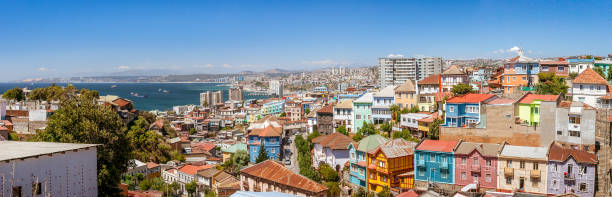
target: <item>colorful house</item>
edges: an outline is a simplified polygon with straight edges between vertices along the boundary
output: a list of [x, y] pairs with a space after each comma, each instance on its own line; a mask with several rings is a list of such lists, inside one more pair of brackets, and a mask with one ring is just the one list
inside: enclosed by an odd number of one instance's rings
[[418, 190], [427, 190], [428, 186], [428, 183], [435, 183], [439, 188], [453, 189], [455, 182], [455, 166], [453, 150], [457, 147], [458, 141], [432, 140], [423, 140], [416, 148], [415, 153], [414, 162], [416, 166], [414, 187]]
[[594, 67], [598, 67], [602, 69], [604, 73], [605, 76], [609, 76], [608, 72], [610, 68], [611, 66], [612, 68], [612, 59], [608, 58], [601, 60], [595, 60], [594, 63]]
[[521, 98], [520, 98], [515, 107], [515, 114], [518, 114], [521, 123], [524, 123], [531, 126], [534, 125], [539, 125], [540, 121], [540, 105], [542, 101], [550, 101], [559, 102], [559, 95], [541, 95], [537, 94], [527, 93]]
[[538, 80], [536, 75], [540, 72], [539, 66], [539, 62], [531, 58], [524, 56], [522, 51], [520, 51], [518, 56], [505, 61], [504, 66], [504, 72], [501, 78], [502, 88], [506, 94], [516, 93], [520, 90], [530, 90]]
[[226, 148], [221, 149], [222, 153], [223, 162], [225, 162], [229, 160], [232, 156], [234, 154], [238, 151], [240, 150], [247, 151], [247, 145], [239, 142]]
[[596, 173], [597, 157], [595, 154], [580, 150], [573, 149], [565, 147], [558, 143], [552, 143], [548, 152], [548, 168], [547, 195], [558, 195], [566, 193], [572, 193], [582, 197], [590, 197], [594, 196]]
[[601, 103], [600, 98], [607, 95], [608, 91], [608, 81], [602, 77], [591, 68], [587, 68], [574, 79], [572, 81], [572, 86], [570, 89], [570, 94], [567, 94], [572, 96], [573, 101], [583, 102], [584, 103], [594, 107], [599, 108]]
[[569, 62], [562, 58], [557, 59], [559, 60], [542, 60], [540, 61], [541, 71], [539, 72], [548, 73], [553, 73], [558, 76], [567, 77], [569, 77]]
[[455, 160], [455, 185], [464, 186], [471, 184], [477, 184], [479, 191], [483, 192], [486, 191], [495, 191], [497, 184], [497, 155], [502, 145], [497, 144], [483, 143], [463, 142], [462, 140], [454, 150]]
[[341, 126], [345, 126], [347, 132], [351, 132], [355, 133], [357, 132], [352, 130], [353, 120], [353, 100], [351, 99], [345, 99], [345, 100], [334, 106], [333, 113], [334, 128], [336, 129]]
[[395, 104], [395, 97], [394, 92], [395, 86], [388, 86], [377, 92], [373, 94], [372, 113], [372, 117], [375, 124], [381, 124], [389, 121], [393, 118], [390, 109], [391, 105]]
[[409, 142], [401, 138], [397, 138], [385, 143], [374, 149], [367, 152], [367, 173], [368, 177], [367, 186], [367, 191], [381, 192], [385, 187], [389, 188], [393, 188], [398, 190], [403, 189], [412, 189], [414, 178], [409, 174], [412, 174], [414, 169], [413, 161], [414, 153], [414, 149], [417, 143], [413, 142]]
[[547, 172], [547, 159], [548, 147], [538, 147], [516, 146], [504, 144], [498, 156], [498, 171], [497, 190], [500, 192], [506, 192], [511, 193], [516, 191], [539, 194], [546, 194]]
[[325, 163], [333, 168], [338, 169], [342, 169], [347, 162], [349, 162], [349, 144], [353, 143], [353, 139], [341, 133], [335, 132], [328, 135], [319, 136], [312, 139], [313, 147], [313, 163], [314, 167], [319, 167], [321, 163]]
[[435, 102], [435, 93], [441, 92], [440, 91], [440, 84], [441, 76], [440, 74], [436, 74], [428, 77], [418, 82], [418, 106], [421, 112], [422, 111], [433, 111], [431, 110], [434, 106]]
[[568, 59], [570, 69], [569, 70], [570, 73], [579, 73], [579, 74], [586, 70], [587, 68], [591, 68], [592, 69], [594, 65], [594, 59], [580, 59], [575, 58], [571, 59]]
[[398, 86], [394, 89], [395, 95], [395, 103], [402, 109], [408, 108], [409, 109], [414, 107], [417, 106], [417, 99], [418, 97], [416, 85], [412, 80], [408, 79], [404, 84]]
[[364, 122], [368, 123], [372, 123], [372, 108], [373, 94], [371, 93], [367, 93], [362, 96], [353, 102], [354, 121], [353, 122], [353, 131], [356, 132], [362, 127]]
[[460, 70], [458, 66], [454, 65], [445, 70], [441, 75], [441, 88], [442, 92], [451, 92], [452, 87], [458, 84], [469, 84], [469, 78], [467, 74], [461, 70]]
[[271, 115], [279, 115], [283, 112], [284, 112], [285, 101], [284, 99], [272, 98], [274, 99], [269, 99], [265, 100], [261, 108], [261, 114], [262, 116]]
[[492, 94], [476, 94], [470, 93], [465, 95], [453, 97], [446, 101], [446, 105], [445, 122], [443, 126], [448, 127], [478, 127], [479, 124], [481, 124], [481, 105], [498, 98], [498, 97]]
[[[282, 150], [281, 142], [283, 131], [282, 127], [276, 127], [272, 124], [268, 124], [263, 128], [256, 128], [251, 131], [248, 135], [248, 141], [247, 145], [248, 151], [250, 158], [250, 162], [255, 163], [260, 150], [263, 148], [266, 152], [269, 159], [277, 160], [280, 159], [280, 154]], [[269, 122], [266, 121], [264, 124]]]
[[366, 164], [367, 152], [378, 147], [380, 145], [385, 143], [389, 140], [380, 135], [371, 135], [364, 138], [358, 143], [353, 143], [349, 144], [350, 160], [350, 182], [354, 184], [362, 187], [366, 187], [367, 177], [366, 178], [367, 171]]

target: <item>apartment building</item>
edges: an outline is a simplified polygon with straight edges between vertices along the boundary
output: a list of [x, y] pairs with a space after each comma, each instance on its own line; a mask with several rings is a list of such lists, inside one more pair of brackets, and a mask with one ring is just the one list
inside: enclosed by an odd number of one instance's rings
[[435, 74], [439, 74], [442, 70], [442, 58], [438, 57], [412, 58], [396, 57], [389, 57], [385, 58], [379, 58], [380, 74], [379, 72], [380, 87], [395, 86], [400, 85], [404, 83], [409, 79], [415, 81], [419, 81], [431, 75]]
[[498, 171], [497, 190], [510, 193], [516, 191], [539, 194], [546, 194], [547, 174], [547, 159], [548, 147], [533, 147], [523, 146], [503, 145], [498, 156]]

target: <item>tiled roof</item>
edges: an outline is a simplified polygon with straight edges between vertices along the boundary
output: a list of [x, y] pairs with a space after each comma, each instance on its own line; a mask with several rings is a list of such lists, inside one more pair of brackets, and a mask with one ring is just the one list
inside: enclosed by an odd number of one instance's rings
[[241, 182], [236, 178], [232, 176], [229, 177], [219, 182], [217, 182], [217, 188], [226, 189], [234, 189], [239, 190], [240, 188], [240, 184]]
[[256, 135], [262, 137], [263, 137], [282, 136], [282, 127], [275, 127], [271, 125], [268, 125], [268, 126], [264, 128], [259, 128], [251, 130], [253, 131], [248, 135]]
[[501, 153], [498, 155], [501, 157], [523, 158], [533, 159], [544, 160], [546, 159], [546, 155], [548, 151], [548, 147], [535, 147], [521, 146], [505, 145], [502, 149]]
[[549, 101], [554, 101], [558, 100], [559, 96], [560, 95], [544, 95], [527, 93], [523, 98], [519, 100], [519, 103], [526, 104], [531, 104], [534, 100]]
[[453, 65], [450, 67], [441, 74], [443, 75], [465, 75], [465, 73], [460, 70], [457, 65]]
[[146, 164], [148, 169], [155, 168], [155, 167], [159, 167], [160, 165], [156, 163], [152, 162], [147, 162]]
[[413, 81], [409, 79], [406, 82], [398, 86], [394, 89], [396, 93], [399, 92], [414, 92], [416, 91], [416, 87]]
[[214, 167], [214, 165], [196, 165], [188, 164], [179, 168], [178, 170], [184, 173], [191, 175], [195, 175], [198, 171]]
[[348, 145], [354, 142], [353, 141], [350, 137], [338, 132], [336, 132], [328, 135], [319, 136], [315, 138], [312, 139], [312, 143], [315, 144], [321, 144], [324, 148], [328, 148], [336, 150], [344, 150], [348, 149]]
[[548, 153], [548, 160], [553, 161], [564, 162], [571, 156], [575, 161], [579, 163], [596, 164], [597, 162], [597, 158], [595, 154], [584, 151], [569, 148], [565, 148], [563, 147], [559, 144], [555, 142], [556, 143], [552, 143]]
[[543, 65], [567, 65], [569, 64], [568, 61], [562, 60], [564, 61], [554, 60], [544, 60], [540, 61], [540, 64]]
[[388, 139], [380, 135], [376, 134], [377, 135], [370, 135], [364, 138], [360, 141], [359, 140], [359, 145], [356, 149], [363, 152], [367, 152], [377, 147], [382, 144], [386, 143], [388, 140]]
[[427, 139], [429, 140], [425, 140], [415, 149], [420, 150], [430, 151], [445, 152], [452, 152], [458, 142], [458, 141], [435, 140], [431, 140]]
[[447, 100], [447, 103], [479, 103], [484, 101], [495, 96], [494, 94], [476, 94], [471, 93], [460, 96], [456, 96], [451, 98]]
[[198, 175], [203, 176], [201, 177], [211, 178], [216, 174], [221, 171], [217, 170], [219, 169], [213, 168], [208, 168], [210, 169], [206, 169], [198, 172]]
[[511, 99], [501, 98], [497, 98], [493, 100], [488, 102], [487, 104], [494, 105], [500, 105], [511, 104], [515, 102], [515, 100]]
[[335, 108], [344, 109], [352, 109], [353, 105], [353, 101], [352, 99], [348, 99], [339, 104], [335, 106]]
[[572, 79], [572, 83], [585, 84], [595, 84], [608, 85], [608, 82], [600, 75], [592, 69], [589, 67], [581, 73], [573, 80]]
[[448, 98], [447, 99], [452, 97], [453, 95], [453, 93], [451, 92], [437, 92], [435, 93], [434, 94], [434, 101], [436, 102], [440, 102], [444, 100], [444, 98]]
[[332, 114], [333, 112], [333, 106], [332, 104], [328, 104], [326, 105], [317, 111], [317, 113], [319, 113]]
[[377, 92], [372, 96], [376, 97], [394, 97], [394, 90], [396, 86], [388, 86], [384, 88]]
[[216, 145], [212, 143], [203, 142], [201, 143], [195, 143], [191, 144], [191, 148], [193, 149], [197, 149], [207, 151], [209, 151], [215, 148], [216, 146]]
[[271, 160], [268, 160], [242, 170], [241, 169], [241, 173], [246, 174], [277, 183], [312, 192], [317, 193], [322, 192], [328, 190], [325, 186], [316, 182], [305, 177], [295, 173], [284, 166], [283, 165]]
[[478, 151], [481, 155], [488, 157], [496, 157], [498, 152], [501, 147], [501, 145], [497, 144], [483, 143], [465, 142], [461, 142], [457, 147], [454, 152], [456, 153], [454, 154], [460, 154], [465, 155], [469, 154], [474, 150]]
[[417, 197], [419, 196], [418, 193], [417, 193], [413, 190], [409, 190], [409, 191], [401, 193], [395, 197]]
[[589, 109], [595, 109], [595, 108], [585, 103], [584, 103], [577, 101], [563, 101], [559, 103], [558, 107], [561, 108], [579, 107], [584, 107], [582, 108], [586, 110]]
[[433, 74], [435, 75], [430, 75], [430, 76], [418, 82], [418, 85], [437, 85], [439, 84], [439, 80], [440, 74]]
[[127, 105], [131, 103], [131, 101], [121, 98], [117, 98], [119, 99], [116, 99], [113, 101], [112, 102], [120, 107], [126, 106]]
[[512, 63], [537, 63], [537, 61], [531, 58], [530, 58], [522, 55], [518, 55], [520, 56], [517, 56], [508, 60], [507, 61], [507, 62]]
[[381, 152], [388, 158], [394, 158], [406, 156], [415, 154], [414, 153], [414, 149], [417, 144], [416, 142], [409, 142], [405, 140], [402, 138], [398, 138], [390, 141], [372, 150], [368, 151], [368, 154], [375, 154], [379, 151], [383, 151]]

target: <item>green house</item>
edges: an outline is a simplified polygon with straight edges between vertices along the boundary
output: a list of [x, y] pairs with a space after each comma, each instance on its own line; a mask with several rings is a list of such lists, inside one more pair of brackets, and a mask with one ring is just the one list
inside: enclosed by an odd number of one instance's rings
[[559, 95], [541, 95], [537, 94], [527, 93], [517, 102], [515, 110], [515, 115], [518, 115], [520, 122], [530, 125], [530, 126], [539, 125], [540, 121], [540, 105], [542, 101], [559, 101]]

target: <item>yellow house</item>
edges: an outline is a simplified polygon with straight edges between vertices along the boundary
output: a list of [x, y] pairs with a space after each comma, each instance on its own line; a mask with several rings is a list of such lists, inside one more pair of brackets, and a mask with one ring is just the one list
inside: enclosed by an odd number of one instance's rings
[[413, 187], [413, 176], [409, 176], [413, 173], [414, 168], [413, 161], [414, 149], [417, 144], [416, 142], [409, 142], [400, 138], [388, 142], [368, 152], [366, 162], [367, 166], [367, 190], [370, 191], [378, 192], [382, 191], [385, 187], [397, 189], [409, 189]]
[[404, 84], [398, 86], [394, 89], [395, 95], [395, 103], [402, 109], [407, 108], [409, 109], [413, 107], [417, 106], [418, 102], [417, 103], [418, 97], [418, 96], [416, 92], [416, 86], [414, 82], [412, 80], [408, 79]]

